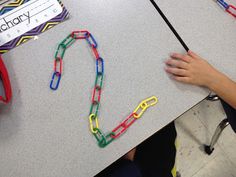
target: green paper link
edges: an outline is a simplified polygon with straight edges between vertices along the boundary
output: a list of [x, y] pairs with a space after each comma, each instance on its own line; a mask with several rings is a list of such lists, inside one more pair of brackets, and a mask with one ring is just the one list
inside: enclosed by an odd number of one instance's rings
[[[103, 74], [97, 74], [96, 76], [95, 83], [95, 87], [98, 86], [102, 89], [104, 76]], [[100, 79], [100, 83], [99, 80], [99, 78]], [[99, 82], [99, 85], [98, 83]]]
[[75, 42], [75, 39], [71, 37], [71, 34], [70, 34], [60, 43], [63, 47], [67, 48]]
[[[65, 52], [66, 48], [61, 44], [59, 44], [57, 49], [55, 53], [55, 57], [54, 55], [55, 59], [59, 58], [63, 59]], [[59, 53], [59, 57], [58, 55]]]
[[93, 134], [98, 142], [99, 143], [103, 141], [106, 141], [106, 139], [104, 135], [99, 128], [94, 128], [94, 131], [98, 132]]
[[[91, 104], [90, 111], [89, 115], [94, 114], [96, 118], [97, 116], [100, 104], [100, 102], [96, 103], [98, 104]], [[94, 111], [94, 107], [96, 107], [95, 112], [92, 111]]]
[[115, 140], [114, 137], [113, 139], [111, 135], [115, 136], [115, 133], [114, 132], [110, 132], [112, 133], [107, 133], [109, 134], [105, 135], [105, 140], [102, 140], [98, 142], [99, 147], [104, 148], [105, 147]]

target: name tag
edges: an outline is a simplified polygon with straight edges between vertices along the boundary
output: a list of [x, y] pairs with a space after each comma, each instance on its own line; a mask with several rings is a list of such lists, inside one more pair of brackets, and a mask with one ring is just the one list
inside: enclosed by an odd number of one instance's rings
[[[34, 30], [41, 25], [44, 24], [57, 16], [63, 12], [63, 8], [61, 4], [60, 4], [58, 0], [31, 0], [7, 12], [0, 16], [0, 50], [3, 45], [30, 31]], [[7, 10], [7, 5], [0, 10], [0, 14]]]

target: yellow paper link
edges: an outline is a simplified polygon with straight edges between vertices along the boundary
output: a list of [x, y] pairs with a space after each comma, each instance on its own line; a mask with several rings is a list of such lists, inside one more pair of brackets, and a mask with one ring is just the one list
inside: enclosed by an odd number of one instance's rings
[[[138, 107], [134, 110], [134, 116], [133, 114], [134, 118], [136, 118], [137, 119], [141, 117], [145, 111], [146, 111], [147, 107], [142, 107], [142, 106], [141, 102]], [[139, 112], [139, 113], [138, 114], [138, 112]]]
[[153, 96], [151, 97], [146, 99], [142, 101], [134, 111], [133, 113], [134, 113], [133, 117], [137, 119], [140, 118], [147, 109], [148, 108], [151, 106], [155, 105], [158, 101], [157, 97]]
[[[97, 132], [97, 130], [93, 130], [96, 128], [99, 129], [99, 126], [98, 117], [95, 116], [95, 114], [91, 114], [89, 117], [90, 127], [91, 132], [94, 134], [98, 133]], [[95, 125], [94, 123], [95, 121]]]
[[144, 104], [145, 106], [145, 107], [149, 108], [149, 107], [154, 105], [157, 104], [158, 100], [157, 97], [153, 96], [141, 102], [142, 107]]

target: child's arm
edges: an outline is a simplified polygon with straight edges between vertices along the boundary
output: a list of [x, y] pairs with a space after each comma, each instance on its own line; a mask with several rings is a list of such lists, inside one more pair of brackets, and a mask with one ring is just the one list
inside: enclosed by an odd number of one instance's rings
[[190, 51], [185, 55], [175, 53], [171, 55], [171, 59], [168, 59], [166, 62], [167, 68], [166, 66], [166, 71], [171, 74], [172, 74], [174, 79], [181, 82], [202, 86], [206, 87], [213, 91], [220, 97], [229, 104], [236, 109], [236, 82], [233, 81], [226, 76], [222, 73], [218, 71], [207, 62], [196, 54], [191, 51]]

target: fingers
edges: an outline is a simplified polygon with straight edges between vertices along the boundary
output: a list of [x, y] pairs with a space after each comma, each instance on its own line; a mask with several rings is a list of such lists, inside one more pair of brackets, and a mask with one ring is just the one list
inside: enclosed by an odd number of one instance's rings
[[174, 75], [179, 76], [188, 76], [187, 71], [184, 69], [177, 68], [171, 67], [167, 67], [165, 68], [166, 72], [167, 72]]
[[200, 56], [199, 56], [195, 53], [193, 51], [189, 50], [188, 53], [188, 55], [195, 59], [200, 58]]
[[175, 53], [171, 54], [171, 56], [172, 58], [181, 60], [185, 62], [190, 63], [192, 59], [189, 55], [185, 55], [177, 53]]
[[171, 55], [171, 59], [168, 59], [166, 62], [166, 67], [165, 69], [167, 73], [171, 74], [171, 76], [174, 80], [185, 83], [190, 84], [198, 84], [199, 77], [197, 73], [200, 71], [204, 64], [205, 63], [200, 61], [205, 59], [203, 59], [193, 52], [189, 50], [187, 54], [183, 55], [184, 54], [174, 53]]
[[167, 66], [168, 65], [182, 69], [188, 69], [188, 63], [185, 62], [180, 60], [172, 59], [170, 59], [166, 61]]
[[185, 77], [173, 76], [173, 78], [177, 81], [185, 83], [190, 83], [190, 78], [189, 77]]
[[170, 73], [172, 76], [171, 76], [174, 80], [185, 83], [191, 83], [191, 79], [192, 78], [188, 77], [187, 71], [182, 69], [167, 67], [166, 70], [166, 72]]

